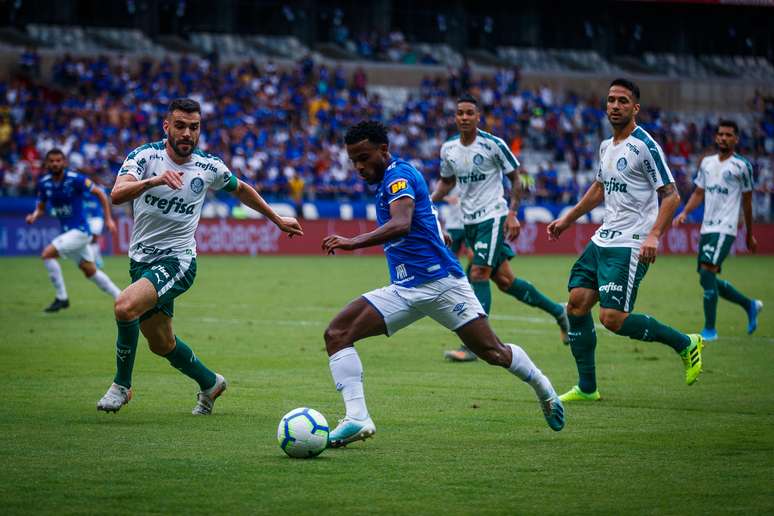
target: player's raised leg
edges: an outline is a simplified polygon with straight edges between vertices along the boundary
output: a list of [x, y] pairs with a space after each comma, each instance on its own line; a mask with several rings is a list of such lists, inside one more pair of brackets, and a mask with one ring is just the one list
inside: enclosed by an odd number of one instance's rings
[[[85, 277], [94, 283], [101, 290], [113, 298], [114, 300], [117, 299], [121, 291], [112, 281], [105, 272], [97, 268], [96, 263], [92, 261], [81, 260], [78, 266], [80, 270], [84, 273]], [[89, 246], [89, 253], [93, 252]]]
[[386, 323], [379, 311], [364, 297], [360, 297], [348, 304], [330, 323], [324, 334], [324, 338], [331, 372], [336, 389], [341, 393], [345, 405], [346, 415], [330, 433], [330, 442], [332, 447], [339, 447], [355, 441], [367, 439], [375, 433], [375, 425], [371, 419], [366, 406], [363, 383], [363, 366], [354, 344], [361, 339], [373, 336], [387, 334]]
[[569, 342], [567, 334], [569, 327], [566, 310], [564, 306], [551, 300], [541, 292], [530, 282], [524, 279], [515, 277], [515, 276], [508, 261], [504, 261], [497, 269], [492, 278], [495, 283], [501, 291], [512, 296], [518, 300], [528, 305], [539, 309], [551, 315], [556, 321], [560, 329], [561, 341], [567, 345]]
[[57, 259], [59, 255], [56, 248], [53, 244], [50, 244], [42, 251], [41, 258], [48, 272], [49, 278], [55, 290], [55, 300], [43, 311], [51, 313], [69, 307], [69, 300], [61, 267]]
[[[598, 294], [595, 289], [582, 287], [575, 287], [571, 289], [567, 308], [569, 327], [568, 335], [570, 348], [576, 363], [579, 378], [578, 383], [559, 397], [563, 401], [596, 401], [602, 398], [597, 389], [595, 369], [595, 351], [597, 340], [594, 322], [591, 314], [591, 310], [598, 300]], [[574, 273], [578, 267], [577, 263], [573, 269]]]
[[191, 348], [174, 333], [172, 323], [172, 318], [161, 310], [141, 322], [140, 329], [147, 340], [150, 350], [154, 353], [167, 359], [171, 365], [196, 382], [200, 388], [197, 398], [197, 404], [191, 412], [195, 415], [211, 415], [215, 400], [227, 389], [227, 382], [223, 376], [212, 371], [205, 366]]
[[139, 317], [155, 306], [158, 298], [154, 285], [147, 278], [140, 278], [125, 289], [120, 293], [115, 303], [115, 314], [118, 332], [116, 343], [116, 372], [113, 383], [105, 394], [97, 403], [97, 409], [101, 411], [116, 412], [131, 399], [132, 376], [140, 328]]
[[702, 361], [701, 352], [703, 345], [703, 340], [700, 335], [688, 335], [660, 322], [651, 316], [635, 313], [626, 313], [622, 311], [603, 307], [600, 311], [600, 320], [607, 329], [619, 335], [626, 336], [636, 340], [660, 342], [674, 349], [681, 357], [685, 370], [685, 380], [688, 385], [692, 385], [696, 380], [702, 369]]
[[531, 386], [535, 392], [546, 420], [550, 428], [556, 431], [561, 431], [565, 424], [563, 407], [550, 381], [532, 361], [523, 349], [516, 345], [502, 342], [492, 330], [486, 317], [480, 316], [460, 327], [456, 332], [465, 345], [477, 355], [489, 364], [502, 367]]

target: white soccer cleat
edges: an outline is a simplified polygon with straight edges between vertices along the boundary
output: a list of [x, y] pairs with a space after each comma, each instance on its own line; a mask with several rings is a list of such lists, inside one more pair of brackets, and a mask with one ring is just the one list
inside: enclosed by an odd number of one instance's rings
[[216, 372], [216, 382], [212, 387], [204, 391], [200, 391], [197, 395], [197, 405], [193, 408], [192, 413], [194, 415], [210, 415], [212, 411], [215, 400], [226, 390], [228, 384], [225, 378]]
[[375, 434], [375, 425], [370, 417], [363, 420], [358, 420], [346, 417], [342, 419], [334, 430], [330, 432], [329, 437], [330, 447], [334, 448], [346, 446], [348, 444], [355, 441], [367, 439]]
[[122, 406], [128, 404], [132, 397], [132, 389], [113, 383], [105, 394], [97, 403], [97, 410], [100, 411], [116, 413]]

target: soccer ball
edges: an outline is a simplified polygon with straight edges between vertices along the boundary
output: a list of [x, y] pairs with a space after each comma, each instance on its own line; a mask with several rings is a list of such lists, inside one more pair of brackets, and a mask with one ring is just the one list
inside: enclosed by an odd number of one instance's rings
[[286, 454], [295, 458], [309, 458], [317, 456], [324, 451], [328, 444], [329, 430], [328, 423], [322, 414], [313, 409], [302, 407], [288, 412], [280, 421], [277, 434], [279, 445]]

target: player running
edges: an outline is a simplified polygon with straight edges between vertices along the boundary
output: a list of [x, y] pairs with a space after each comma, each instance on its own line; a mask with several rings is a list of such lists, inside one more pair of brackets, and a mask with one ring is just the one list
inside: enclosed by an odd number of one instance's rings
[[703, 202], [705, 206], [698, 252], [698, 269], [701, 285], [704, 291], [703, 298], [705, 321], [701, 334], [704, 340], [713, 341], [719, 337], [715, 326], [718, 296], [737, 304], [743, 308], [748, 318], [747, 333], [751, 334], [756, 330], [758, 314], [763, 307], [762, 301], [748, 298], [727, 281], [716, 279], [736, 237], [739, 218], [740, 203], [743, 209], [746, 231], [746, 246], [753, 254], [758, 248], [753, 232], [752, 202], [753, 174], [751, 163], [734, 151], [738, 141], [738, 126], [734, 121], [720, 120], [716, 135], [716, 142], [719, 152], [702, 159], [695, 181], [696, 186], [683, 211], [673, 222], [675, 226], [685, 222], [687, 216]]
[[84, 213], [84, 197], [93, 194], [98, 200], [105, 214], [105, 224], [111, 232], [116, 232], [116, 227], [112, 218], [106, 194], [89, 179], [82, 175], [67, 169], [65, 154], [57, 148], [48, 151], [45, 157], [45, 165], [48, 172], [38, 181], [36, 210], [26, 217], [27, 224], [32, 224], [46, 213], [46, 203], [50, 204], [64, 231], [44, 249], [41, 255], [56, 293], [54, 301], [43, 311], [51, 313], [70, 307], [69, 300], [61, 268], [57, 260], [60, 256], [73, 260], [86, 277], [114, 299], [118, 297], [120, 290], [105, 273], [97, 268], [93, 251], [90, 246], [92, 235]]
[[163, 126], [167, 139], [144, 145], [134, 150], [123, 163], [110, 196], [115, 204], [133, 201], [134, 225], [129, 249], [131, 285], [122, 291], [115, 304], [118, 333], [116, 344], [116, 374], [113, 383], [97, 404], [98, 411], [115, 412], [131, 400], [132, 374], [139, 334], [144, 335], [152, 352], [167, 359], [171, 365], [197, 382], [200, 388], [192, 414], [206, 415], [211, 413], [216, 399], [227, 387], [226, 379], [206, 367], [186, 344], [174, 333], [172, 323], [174, 300], [192, 286], [196, 273], [196, 243], [194, 238], [207, 189], [230, 191], [240, 202], [262, 214], [290, 236], [304, 234], [296, 219], [278, 216], [254, 189], [234, 176], [220, 159], [196, 149], [201, 129], [201, 108], [195, 100], [177, 99], [170, 102]]
[[389, 152], [387, 131], [380, 122], [364, 121], [348, 129], [345, 139], [348, 154], [360, 176], [370, 184], [379, 186], [376, 196], [378, 229], [350, 238], [334, 235], [325, 236], [321, 247], [331, 255], [338, 249], [351, 250], [383, 244], [391, 278], [391, 285], [367, 293], [350, 303], [331, 321], [324, 335], [333, 380], [345, 403], [346, 415], [330, 434], [331, 447], [338, 447], [373, 436], [376, 428], [366, 407], [363, 386], [363, 367], [353, 343], [367, 337], [384, 334], [389, 336], [427, 315], [456, 333], [469, 348], [488, 363], [501, 366], [531, 385], [535, 391], [549, 426], [557, 432], [565, 425], [563, 408], [550, 382], [519, 346], [502, 343], [489, 326], [485, 312], [466, 279], [459, 263], [444, 243], [439, 223], [423, 176], [407, 162], [392, 157]]
[[595, 359], [596, 335], [590, 308], [600, 301], [600, 322], [609, 330], [617, 334], [644, 341], [658, 341], [671, 347], [681, 356], [684, 366], [686, 384], [694, 384], [702, 368], [702, 336], [684, 334], [647, 315], [632, 313], [639, 284], [656, 257], [660, 237], [667, 228], [680, 200], [661, 148], [644, 130], [636, 125], [636, 116], [640, 109], [640, 90], [634, 83], [625, 79], [616, 79], [611, 84], [607, 98], [607, 115], [613, 129], [613, 136], [600, 144], [600, 164], [596, 180], [578, 203], [561, 218], [550, 223], [547, 229], [550, 240], [555, 240], [577, 219], [604, 201], [606, 210], [603, 223], [571, 270], [568, 288], [570, 293], [568, 306], [570, 346], [579, 372], [579, 383], [559, 398], [563, 401], [600, 400], [595, 377]]
[[[515, 277], [508, 261], [516, 255], [505, 240], [516, 240], [521, 229], [517, 217], [520, 196], [517, 171], [520, 165], [502, 139], [479, 129], [480, 113], [476, 99], [468, 94], [458, 98], [455, 120], [459, 133], [441, 146], [441, 177], [430, 199], [435, 203], [446, 197], [455, 185], [459, 185], [461, 205], [467, 246], [473, 253], [470, 282], [477, 297], [488, 315], [491, 305], [490, 279], [504, 292], [531, 306], [539, 308], [554, 317], [560, 328], [562, 341], [566, 343], [568, 324], [565, 307], [549, 299], [526, 280]], [[473, 361], [477, 357], [463, 345], [459, 350], [445, 352], [445, 358], [455, 361]], [[510, 208], [504, 197], [503, 176], [508, 176], [512, 183]]]

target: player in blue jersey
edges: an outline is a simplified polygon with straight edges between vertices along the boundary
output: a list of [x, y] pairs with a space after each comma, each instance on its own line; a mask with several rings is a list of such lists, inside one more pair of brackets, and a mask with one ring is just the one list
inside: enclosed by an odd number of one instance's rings
[[59, 219], [63, 233], [53, 240], [43, 251], [41, 255], [56, 293], [55, 299], [44, 311], [55, 312], [69, 307], [69, 301], [60, 265], [56, 259], [61, 256], [71, 259], [76, 262], [84, 275], [115, 300], [121, 292], [105, 273], [97, 269], [90, 244], [92, 237], [84, 212], [84, 197], [90, 193], [96, 195], [105, 214], [105, 224], [111, 232], [116, 232], [116, 227], [111, 215], [106, 194], [83, 175], [67, 170], [64, 153], [58, 149], [52, 149], [46, 154], [45, 165], [48, 171], [38, 182], [37, 191], [38, 198], [35, 211], [26, 217], [26, 222], [31, 225], [46, 213], [46, 205], [50, 204], [54, 214]]
[[563, 408], [550, 382], [519, 346], [503, 343], [491, 329], [485, 312], [469, 284], [459, 263], [444, 242], [440, 226], [424, 178], [411, 164], [390, 155], [386, 128], [377, 121], [363, 121], [348, 130], [345, 137], [347, 152], [360, 176], [371, 185], [378, 185], [376, 200], [378, 229], [350, 238], [331, 234], [322, 241], [323, 250], [332, 255], [336, 250], [351, 250], [383, 244], [392, 284], [367, 293], [351, 302], [331, 321], [324, 335], [333, 380], [345, 403], [346, 414], [330, 435], [331, 447], [338, 447], [373, 436], [375, 427], [366, 407], [363, 386], [363, 367], [353, 343], [364, 338], [384, 334], [389, 336], [427, 315], [458, 335], [464, 344], [489, 364], [501, 366], [531, 385], [537, 395], [549, 426], [558, 432], [565, 425]]
[[[105, 224], [104, 213], [97, 194], [89, 194], [84, 199], [84, 210], [86, 219], [92, 236], [92, 240], [90, 246], [94, 255], [95, 263], [99, 269], [103, 268], [103, 262], [100, 245], [100, 240]], [[104, 189], [99, 185], [95, 183], [94, 187], [102, 191], [107, 195]]]

